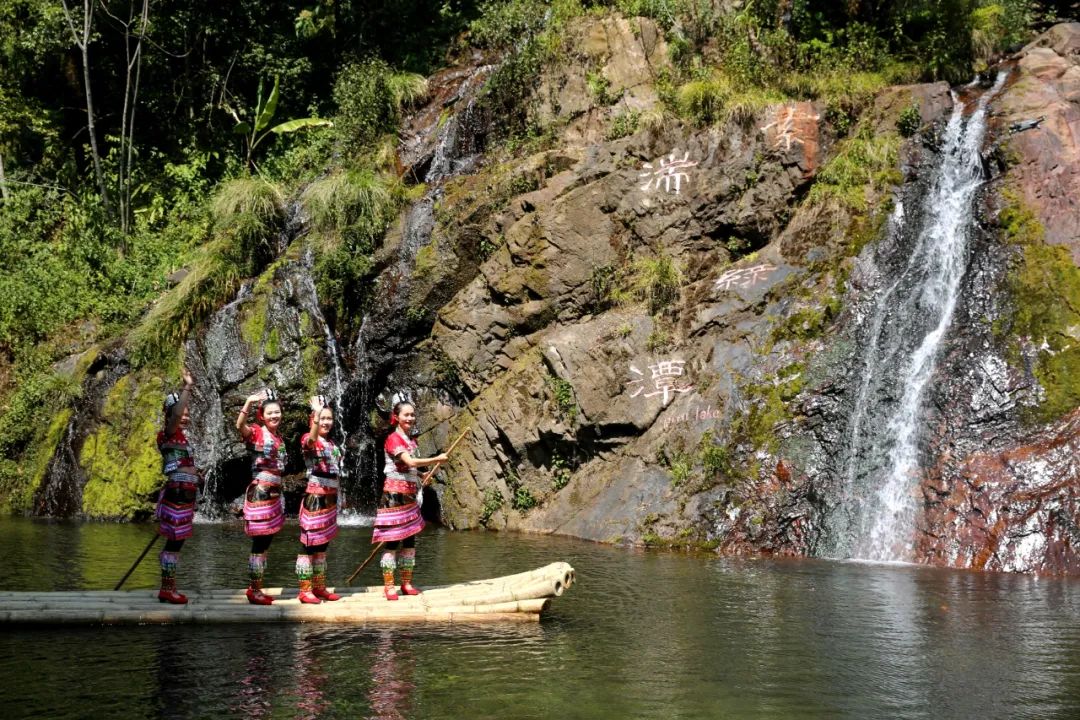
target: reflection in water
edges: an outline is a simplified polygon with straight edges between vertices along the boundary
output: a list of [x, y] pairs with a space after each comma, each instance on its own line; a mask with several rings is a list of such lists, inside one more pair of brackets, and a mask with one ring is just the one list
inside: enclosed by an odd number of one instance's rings
[[403, 720], [412, 717], [413, 701], [416, 688], [413, 679], [415, 661], [408, 640], [396, 636], [393, 630], [383, 630], [377, 633], [371, 665], [372, 684], [368, 694], [372, 720]]
[[322, 659], [319, 649], [319, 634], [311, 632], [303, 632], [305, 626], [299, 626], [296, 633], [295, 646], [296, 654], [293, 666], [296, 678], [297, 712], [296, 717], [308, 720], [324, 717], [330, 705], [326, 697], [325, 690], [330, 681], [322, 666]]
[[[560, 558], [576, 566], [578, 581], [540, 624], [365, 627], [287, 624], [120, 628], [4, 628], [0, 635], [0, 703], [6, 717], [437, 718], [829, 718], [1080, 717], [1080, 580], [994, 575], [919, 567], [805, 560], [754, 560], [633, 551], [557, 538], [436, 531], [421, 537], [426, 586], [522, 571]], [[0, 590], [98, 589], [111, 586], [144, 544], [147, 528], [104, 524], [52, 524], [0, 518], [0, 547], [45, 549], [40, 553], [0, 552]], [[237, 585], [235, 559], [246, 554], [247, 541], [238, 525], [200, 525], [184, 567], [190, 590]], [[370, 530], [343, 528], [329, 574], [342, 578], [368, 553]], [[152, 566], [131, 576], [132, 587], [151, 592], [157, 578]], [[271, 566], [270, 585], [292, 585], [291, 567]]]
[[261, 638], [259, 634], [255, 634], [245, 646], [244, 671], [236, 687], [236, 693], [230, 704], [230, 710], [239, 716], [258, 719], [270, 717], [272, 707], [271, 696], [275, 689], [272, 680], [269, 654], [265, 652], [259, 647]]

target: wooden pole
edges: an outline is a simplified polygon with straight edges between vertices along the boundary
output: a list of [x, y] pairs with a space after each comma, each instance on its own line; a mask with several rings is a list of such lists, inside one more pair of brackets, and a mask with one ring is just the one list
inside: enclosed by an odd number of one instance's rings
[[[420, 478], [420, 483], [421, 487], [425, 486], [431, 477], [441, 464], [441, 462], [433, 465], [429, 471]], [[447, 450], [445, 454], [449, 455], [456, 447], [469, 431], [472, 428], [468, 428], [457, 437]]]
[[142, 561], [151, 548], [157, 541], [160, 536], [155, 529], [155, 534], [134, 563], [127, 572], [114, 587], [114, 591], [119, 590], [124, 583]]
[[[366, 567], [385, 544], [385, 542], [379, 542], [369, 555], [346, 580], [346, 585], [351, 586], [352, 582], [361, 571]], [[427, 473], [420, 478], [420, 491], [425, 486], [430, 478], [441, 463], [436, 462]], [[445, 454], [449, 455], [456, 447], [470, 430], [470, 428], [466, 428], [453, 442], [447, 450]]]
[[368, 556], [346, 580], [346, 585], [351, 586], [352, 582], [355, 578], [370, 562], [379, 551], [385, 544], [385, 542], [379, 542]]

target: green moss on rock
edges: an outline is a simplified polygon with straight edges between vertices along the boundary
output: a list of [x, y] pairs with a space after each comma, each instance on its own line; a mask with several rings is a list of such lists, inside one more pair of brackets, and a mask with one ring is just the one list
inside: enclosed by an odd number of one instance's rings
[[[80, 395], [82, 382], [88, 368], [99, 354], [94, 346], [79, 357], [73, 369], [67, 372], [50, 369], [23, 377], [0, 411], [0, 507], [16, 512], [28, 511], [71, 416], [70, 403]], [[40, 421], [51, 418], [47, 424]]]
[[1045, 394], [1039, 406], [1031, 411], [1031, 419], [1038, 422], [1051, 421], [1080, 406], [1080, 269], [1075, 266], [1068, 248], [1043, 244], [1043, 226], [1017, 194], [1007, 191], [1003, 195], [1006, 204], [998, 217], [1007, 241], [1021, 246], [1018, 261], [1008, 274], [1007, 287], [1012, 299], [1012, 317], [996, 326], [1000, 336], [1009, 327], [1009, 355], [1014, 362], [1019, 362], [1022, 338], [1040, 349], [1033, 370]]
[[102, 420], [96, 431], [87, 437], [80, 453], [79, 463], [88, 477], [83, 492], [83, 512], [90, 517], [131, 518], [137, 514], [153, 509], [152, 494], [162, 483], [160, 460], [155, 441], [160, 413], [160, 406], [165, 387], [163, 379], [148, 372], [140, 372], [120, 378], [107, 395], [102, 412]]
[[258, 292], [254, 296], [251, 302], [245, 304], [241, 317], [240, 332], [242, 338], [254, 353], [258, 351], [266, 332], [266, 320], [268, 311], [269, 299], [268, 293]]

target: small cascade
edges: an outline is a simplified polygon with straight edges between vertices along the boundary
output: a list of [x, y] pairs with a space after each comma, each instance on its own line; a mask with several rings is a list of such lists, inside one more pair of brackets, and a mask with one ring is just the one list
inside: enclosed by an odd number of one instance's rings
[[326, 356], [332, 367], [332, 387], [325, 393], [333, 397], [335, 412], [335, 428], [343, 445], [348, 439], [349, 433], [346, 428], [343, 401], [345, 387], [342, 380], [343, 372], [336, 338], [322, 311], [315, 284], [309, 272], [314, 263], [313, 252], [309, 247], [304, 256], [304, 264], [308, 271], [300, 276], [295, 294], [302, 307], [319, 326], [326, 342]]
[[464, 99], [466, 104], [462, 109], [450, 117], [439, 129], [433, 155], [423, 182], [433, 184], [445, 178], [470, 170], [475, 164], [482, 149], [480, 141], [482, 133], [478, 131], [483, 122], [478, 105], [480, 95], [477, 91], [493, 67], [484, 66], [477, 69], [461, 86], [452, 102]]
[[224, 402], [222, 385], [230, 386], [241, 381], [247, 374], [246, 351], [242, 348], [236, 332], [237, 318], [240, 308], [252, 295], [252, 283], [246, 281], [241, 286], [235, 298], [216, 312], [208, 324], [201, 352], [194, 342], [189, 341], [185, 353], [190, 365], [199, 364], [201, 368], [188, 368], [197, 374], [196, 396], [192, 400], [192, 428], [188, 435], [196, 456], [198, 465], [204, 472], [204, 486], [195, 517], [196, 522], [218, 522], [227, 516], [227, 509], [215, 502], [226, 490], [221, 485], [222, 464], [229, 451], [232, 438], [226, 435], [231, 427], [231, 418], [226, 419], [223, 407]]
[[[371, 386], [370, 364], [366, 348], [366, 335], [369, 325], [369, 315], [365, 314], [350, 352], [355, 362], [354, 375], [357, 379], [353, 386], [359, 388], [353, 403], [367, 413], [373, 406]], [[374, 440], [366, 417], [361, 417], [362, 425], [354, 440], [353, 476], [366, 483], [364, 479], [375, 477], [377, 457], [374, 452]], [[339, 513], [339, 523], [347, 525], [370, 525], [372, 517], [363, 515], [354, 509], [348, 509]]]
[[[349, 450], [350, 433], [346, 424], [347, 416], [344, 400], [347, 387], [343, 381], [344, 373], [339, 350], [336, 338], [321, 309], [316, 287], [310, 272], [306, 272], [300, 276], [295, 294], [303, 308], [320, 328], [325, 339], [326, 356], [332, 367], [332, 374], [328, 379], [332, 384], [322, 393], [333, 398], [335, 414], [334, 432], [339, 445], [346, 454]], [[349, 506], [349, 467], [343, 456], [339, 497], [340, 518], [349, 519], [358, 515], [355, 509]], [[309, 248], [304, 257], [304, 266], [310, 271], [314, 261], [313, 253]]]
[[1000, 74], [991, 90], [982, 94], [972, 109], [954, 93], [954, 109], [941, 138], [940, 160], [925, 196], [909, 217], [903, 203], [898, 203], [879, 253], [880, 277], [896, 277], [878, 295], [859, 343], [863, 349], [856, 376], [854, 404], [848, 426], [848, 445], [843, 472], [850, 514], [842, 510], [833, 513], [828, 522], [826, 555], [886, 561], [911, 559], [917, 507], [914, 495], [921, 477], [922, 406], [926, 390], [933, 377], [937, 355], [952, 322], [968, 260], [976, 194], [982, 183], [981, 150], [986, 128], [987, 104], [1004, 84], [1005, 74]]
[[[479, 101], [480, 92], [494, 65], [452, 69], [433, 82], [432, 101], [406, 123], [402, 145], [402, 160], [412, 178], [430, 185], [428, 191], [406, 211], [397, 256], [380, 272], [374, 305], [364, 316], [349, 352], [349, 361], [355, 372], [348, 388], [351, 409], [361, 420], [353, 438], [355, 451], [354, 472], [357, 478], [377, 478], [381, 472], [382, 456], [368, 418], [376, 408], [376, 393], [391, 374], [395, 363], [409, 351], [418, 338], [409, 336], [409, 300], [417, 252], [430, 241], [436, 224], [434, 209], [442, 194], [441, 182], [455, 175], [472, 171], [481, 156], [486, 136], [488, 120]], [[457, 111], [445, 118], [445, 109], [451, 107]], [[370, 518], [360, 518], [361, 522], [370, 522]]]

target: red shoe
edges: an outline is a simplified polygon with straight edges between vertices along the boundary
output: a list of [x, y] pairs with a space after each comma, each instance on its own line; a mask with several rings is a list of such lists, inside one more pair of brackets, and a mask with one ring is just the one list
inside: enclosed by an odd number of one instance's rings
[[188, 603], [188, 599], [184, 594], [171, 590], [161, 589], [157, 596], [160, 602], [180, 605]]
[[317, 597], [327, 601], [336, 601], [340, 599], [340, 595], [329, 591], [324, 587], [320, 588], [315, 588], [312, 593]]
[[400, 588], [402, 594], [412, 596], [418, 595], [422, 593], [422, 591], [415, 587], [410, 583], [408, 584], [403, 584]]
[[263, 593], [260, 587], [259, 589], [249, 587], [246, 592], [246, 596], [250, 604], [257, 605], [271, 605], [273, 602], [273, 598]]
[[310, 591], [299, 591], [298, 598], [301, 603], [308, 604], [321, 604], [322, 600]]
[[385, 596], [388, 601], [395, 601], [399, 599], [399, 595], [398, 595], [393, 587], [384, 587], [384, 592]]

